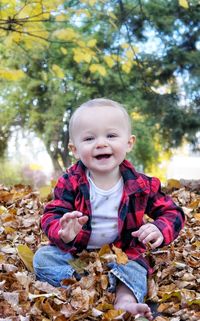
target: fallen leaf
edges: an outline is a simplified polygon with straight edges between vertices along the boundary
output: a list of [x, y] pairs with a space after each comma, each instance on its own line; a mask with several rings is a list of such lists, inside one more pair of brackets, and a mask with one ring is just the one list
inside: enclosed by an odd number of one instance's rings
[[29, 271], [33, 272], [33, 265], [32, 263], [34, 254], [31, 250], [27, 245], [19, 244], [17, 247], [18, 254], [21, 259], [22, 260]]
[[127, 256], [120, 248], [116, 247], [115, 247], [113, 244], [112, 249], [116, 255], [117, 256], [116, 260], [118, 264], [126, 264], [128, 262], [128, 258]]

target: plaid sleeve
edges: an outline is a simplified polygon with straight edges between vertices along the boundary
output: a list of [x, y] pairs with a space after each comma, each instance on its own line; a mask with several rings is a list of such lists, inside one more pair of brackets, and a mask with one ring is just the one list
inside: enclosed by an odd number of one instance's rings
[[74, 191], [67, 174], [59, 178], [54, 190], [54, 199], [46, 205], [45, 210], [44, 208], [44, 213], [41, 219], [41, 226], [43, 230], [51, 242], [56, 245], [63, 250], [67, 250], [72, 247], [72, 242], [67, 244], [62, 241], [57, 232], [60, 230], [60, 219], [65, 213], [70, 212], [74, 210]]
[[151, 191], [149, 200], [147, 205], [146, 212], [150, 217], [154, 219], [153, 224], [159, 228], [163, 235], [164, 239], [162, 246], [167, 245], [177, 238], [180, 231], [183, 227], [185, 218], [183, 210], [174, 203], [174, 201], [161, 190], [161, 185], [159, 179], [155, 178], [151, 178], [151, 182], [150, 183], [151, 187]]

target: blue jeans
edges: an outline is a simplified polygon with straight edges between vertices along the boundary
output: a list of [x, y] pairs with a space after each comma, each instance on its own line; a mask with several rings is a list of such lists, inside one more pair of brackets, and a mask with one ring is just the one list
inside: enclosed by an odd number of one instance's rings
[[[40, 247], [34, 255], [33, 264], [34, 269], [37, 279], [41, 281], [47, 282], [56, 287], [62, 286], [60, 282], [64, 279], [72, 277], [75, 271], [68, 261], [74, 258], [70, 253], [66, 253], [61, 250], [55, 246], [51, 245]], [[138, 302], [143, 302], [144, 298], [147, 293], [147, 273], [146, 269], [136, 262], [129, 260], [127, 264], [117, 264], [116, 262], [108, 263], [108, 267], [110, 268], [109, 275], [109, 281], [110, 285], [108, 289], [109, 291], [114, 292], [116, 288], [117, 280], [119, 280], [127, 286], [134, 294]]]

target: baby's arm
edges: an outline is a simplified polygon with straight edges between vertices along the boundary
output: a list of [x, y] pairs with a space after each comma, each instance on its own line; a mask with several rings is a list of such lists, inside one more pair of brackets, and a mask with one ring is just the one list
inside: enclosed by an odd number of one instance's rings
[[153, 249], [157, 247], [167, 245], [176, 239], [180, 231], [183, 227], [185, 218], [183, 210], [175, 204], [172, 198], [164, 193], [161, 188], [161, 184], [159, 180], [155, 177], [150, 179], [150, 192], [145, 212], [148, 216], [154, 220], [153, 222], [142, 225], [136, 232], [137, 233], [133, 232], [132, 236], [137, 237], [144, 243], [150, 243], [152, 248]]
[[144, 244], [150, 243], [151, 244], [151, 248], [154, 249], [160, 246], [162, 243], [164, 239], [162, 232], [154, 225], [150, 223], [148, 223], [143, 225], [136, 231], [131, 233], [132, 236], [138, 238], [138, 240]]
[[73, 211], [73, 212], [66, 213], [61, 217], [60, 222], [61, 227], [58, 233], [63, 242], [68, 243], [72, 241], [77, 235], [81, 230], [83, 225], [88, 221], [88, 216], [84, 216], [81, 212], [77, 211]]

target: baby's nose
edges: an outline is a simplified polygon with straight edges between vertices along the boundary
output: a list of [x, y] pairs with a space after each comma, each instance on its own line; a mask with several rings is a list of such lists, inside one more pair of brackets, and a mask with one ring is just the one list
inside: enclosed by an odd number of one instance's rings
[[99, 137], [97, 141], [97, 148], [100, 148], [108, 146], [108, 144], [106, 138], [102, 137]]

